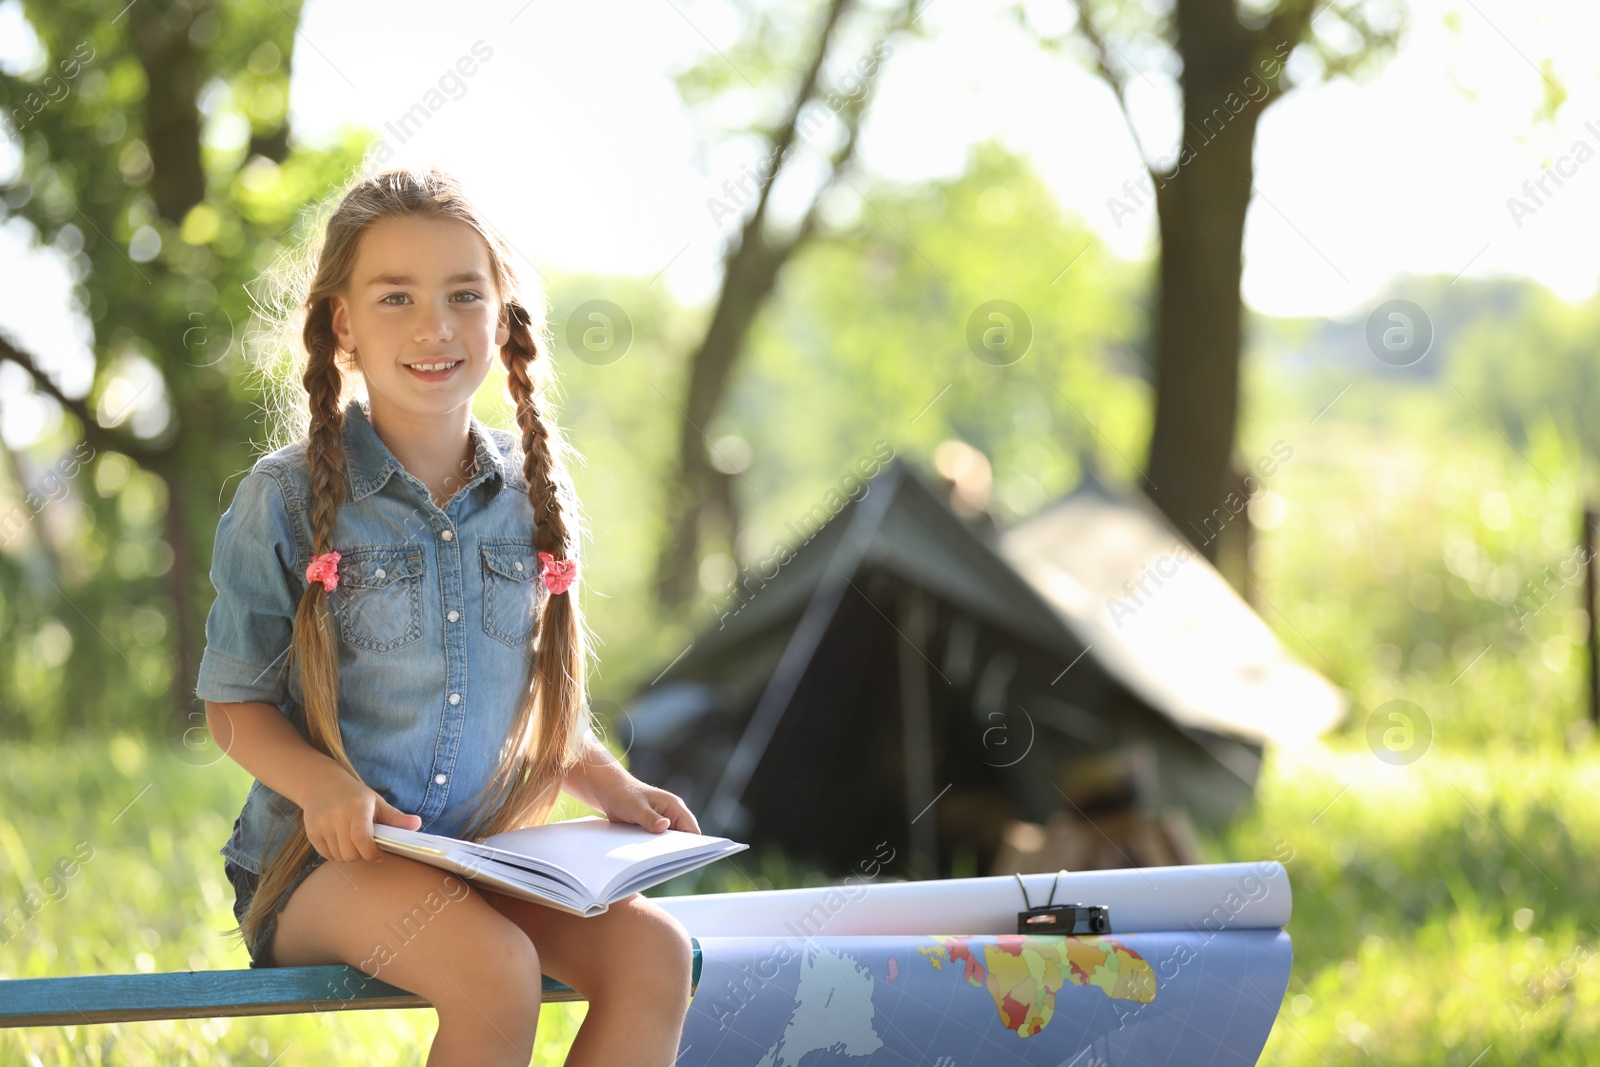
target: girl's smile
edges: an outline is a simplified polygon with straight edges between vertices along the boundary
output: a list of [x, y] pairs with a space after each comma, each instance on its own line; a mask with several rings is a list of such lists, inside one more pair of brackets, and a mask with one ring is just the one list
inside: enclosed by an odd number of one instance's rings
[[407, 368], [419, 379], [430, 382], [444, 381], [450, 378], [462, 364], [464, 360], [431, 360], [417, 363], [407, 364]]

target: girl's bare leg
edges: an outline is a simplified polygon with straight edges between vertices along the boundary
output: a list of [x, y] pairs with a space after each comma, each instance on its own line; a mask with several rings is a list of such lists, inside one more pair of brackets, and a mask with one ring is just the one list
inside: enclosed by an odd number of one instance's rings
[[[439, 1027], [426, 1062], [429, 1066], [499, 1064], [527, 1067], [531, 1060], [541, 999], [541, 959], [526, 933], [457, 875], [404, 857], [387, 854], [377, 861], [325, 862], [310, 874], [288, 899], [270, 947], [270, 962], [287, 967], [346, 962], [364, 973], [425, 997], [438, 1012]], [[354, 990], [330, 990], [329, 999], [352, 995]]]
[[480, 890], [486, 901], [516, 924], [537, 947], [544, 973], [571, 986], [589, 1000], [588, 1013], [566, 1061], [567, 1067], [611, 1067], [620, 1063], [636, 1067], [669, 1067], [675, 1062], [691, 994], [692, 942], [679, 921], [638, 893], [614, 904], [602, 915], [585, 919], [491, 890]]

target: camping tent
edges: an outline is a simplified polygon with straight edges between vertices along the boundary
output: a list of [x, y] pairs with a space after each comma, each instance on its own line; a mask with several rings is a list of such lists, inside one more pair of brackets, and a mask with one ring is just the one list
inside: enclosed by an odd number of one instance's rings
[[[1116, 489], [1091, 472], [1071, 494], [1002, 533], [999, 551], [1095, 649], [1102, 663], [1132, 692], [1186, 726], [1262, 741], [1299, 744], [1326, 731], [1345, 715], [1345, 695], [1317, 673], [1294, 659], [1264, 621], [1141, 493]], [[1216, 523], [1246, 520], [1232, 516], [1238, 508], [1218, 508]]]
[[914, 467], [897, 458], [793, 551], [775, 573], [749, 574], [740, 588], [740, 608], [701, 630], [688, 649], [629, 701], [623, 728], [634, 773], [685, 797], [705, 831], [759, 844], [774, 843], [829, 870], [842, 871], [878, 855], [884, 841], [906, 858], [905, 872], [914, 878], [952, 873], [958, 849], [983, 866], [999, 825], [1010, 817], [1042, 822], [1071, 803], [1059, 771], [1077, 759], [1142, 744], [1156, 755], [1155, 805], [1178, 805], [1204, 824], [1224, 821], [1252, 796], [1261, 739], [1228, 731], [1225, 722], [1175, 716], [1156, 686], [1130, 684], [1125, 663], [1108, 662], [1079, 623], [1046, 598], [949, 508], [942, 494]]

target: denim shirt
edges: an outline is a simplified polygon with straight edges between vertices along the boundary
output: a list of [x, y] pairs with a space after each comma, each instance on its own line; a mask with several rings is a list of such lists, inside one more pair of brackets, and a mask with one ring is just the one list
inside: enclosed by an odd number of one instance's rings
[[[420, 815], [424, 832], [460, 836], [479, 790], [490, 780], [530, 677], [530, 642], [545, 594], [534, 538], [535, 518], [522, 473], [520, 439], [470, 417], [477, 472], [440, 510], [421, 481], [405, 470], [374, 430], [364, 404], [352, 399], [345, 411], [347, 498], [338, 509], [333, 548], [340, 552], [338, 587], [328, 595], [338, 641], [340, 727], [347, 754], [364, 782], [403, 813]], [[310, 475], [304, 439], [260, 458], [238, 486], [232, 504], [219, 520], [210, 574], [217, 596], [205, 624], [206, 643], [195, 692], [201, 699], [218, 702], [260, 701], [274, 705], [305, 734], [299, 664], [285, 671], [295, 611], [305, 589], [312, 548]], [[275, 852], [302, 814], [294, 803], [256, 779], [220, 855], [259, 875], [269, 842]]]

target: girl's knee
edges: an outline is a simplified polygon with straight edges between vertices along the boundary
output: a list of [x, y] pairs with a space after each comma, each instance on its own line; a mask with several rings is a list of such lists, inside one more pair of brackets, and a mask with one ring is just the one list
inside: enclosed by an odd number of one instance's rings
[[461, 1010], [493, 1019], [536, 1019], [542, 1002], [542, 971], [537, 949], [522, 931], [513, 926], [496, 936], [461, 946], [464, 966], [429, 976], [427, 998], [442, 1015]]
[[688, 1000], [692, 981], [693, 943], [688, 931], [678, 919], [642, 898], [634, 905], [637, 915], [630, 937], [631, 958], [640, 962], [640, 966], [608, 968], [608, 987], [616, 994], [645, 1002], [669, 1004]]
[[542, 974], [541, 961], [536, 947], [527, 934], [514, 924], [506, 923], [503, 928], [497, 927], [498, 934], [489, 940], [481, 954], [473, 953], [474, 957], [483, 963], [473, 968], [492, 978], [519, 987], [531, 987], [536, 993], [541, 989]]
[[692, 971], [694, 944], [689, 932], [675, 916], [662, 912], [661, 936], [661, 956], [664, 963], [687, 977]]
[[678, 958], [685, 962], [691, 959], [693, 944], [691, 937], [683, 923], [675, 916], [642, 896], [637, 896], [629, 902], [635, 911], [642, 935], [665, 963]]
[[534, 987], [538, 987], [541, 974], [541, 962], [537, 948], [524, 931], [485, 905], [481, 920], [453, 931], [457, 939], [454, 947], [463, 964], [460, 970], [473, 976], [473, 980], [479, 983], [521, 987], [531, 979]]

